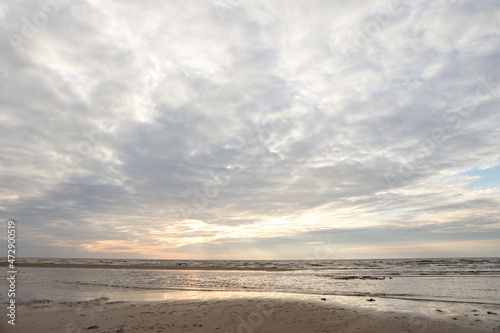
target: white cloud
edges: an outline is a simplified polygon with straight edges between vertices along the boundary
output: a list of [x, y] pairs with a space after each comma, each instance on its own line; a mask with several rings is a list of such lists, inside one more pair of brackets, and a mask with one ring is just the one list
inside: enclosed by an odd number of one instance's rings
[[[500, 118], [497, 111], [500, 76], [497, 67], [499, 52], [498, 5], [495, 1], [427, 2], [254, 2], [232, 1], [174, 3], [161, 1], [144, 3], [63, 2], [32, 35], [23, 36], [42, 8], [39, 4], [21, 0], [3, 5], [0, 16], [7, 37], [0, 41], [1, 94], [1, 186], [2, 215], [18, 218], [26, 229], [26, 242], [34, 242], [27, 254], [50, 253], [55, 240], [70, 255], [120, 248], [129, 241], [132, 251], [154, 256], [192, 243], [223, 242], [247, 238], [262, 239], [253, 246], [264, 246], [266, 238], [286, 240], [296, 236], [297, 243], [309, 244], [308, 232], [392, 226], [393, 233], [411, 226], [427, 228], [417, 242], [442, 231], [474, 234], [480, 229], [498, 233], [498, 192], [463, 189], [475, 178], [458, 175], [472, 168], [484, 168], [498, 164]], [[8, 38], [14, 34], [24, 37], [20, 46]]]

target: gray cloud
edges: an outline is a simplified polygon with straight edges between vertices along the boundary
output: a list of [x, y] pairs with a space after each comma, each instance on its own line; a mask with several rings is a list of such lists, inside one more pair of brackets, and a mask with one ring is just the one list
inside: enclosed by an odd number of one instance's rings
[[[464, 189], [475, 179], [461, 174], [474, 168], [489, 167], [499, 164], [499, 89], [498, 4], [492, 1], [440, 2], [334, 2], [320, 1], [247, 4], [239, 1], [172, 3], [155, 2], [107, 4], [9, 1], [0, 8], [4, 39], [0, 40], [1, 96], [0, 210], [5, 218], [17, 218], [22, 226], [27, 255], [57, 255], [58, 248], [66, 256], [140, 256], [161, 257], [166, 253], [185, 255], [224, 255], [224, 248], [241, 256], [250, 247], [258, 257], [285, 257], [274, 252], [296, 246], [295, 256], [311, 250], [311, 233], [359, 231], [364, 236], [349, 238], [353, 246], [373, 234], [372, 245], [391, 243], [383, 234], [409, 236], [408, 228], [426, 228], [411, 235], [415, 243], [444, 242], [454, 240], [436, 235], [455, 235], [457, 241], [475, 241], [480, 237], [498, 240], [498, 189]], [[470, 255], [485, 253], [472, 248]]]

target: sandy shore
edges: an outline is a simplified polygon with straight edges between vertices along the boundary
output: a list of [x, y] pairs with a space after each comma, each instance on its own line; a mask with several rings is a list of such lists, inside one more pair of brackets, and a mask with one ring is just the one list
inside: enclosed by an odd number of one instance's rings
[[[120, 265], [98, 264], [63, 264], [41, 263], [16, 263], [16, 267], [21, 267], [56, 268], [76, 268], [93, 269], [91, 268], [100, 269], [135, 269], [158, 270], [213, 270], [236, 271], [291, 271], [292, 269], [277, 268], [271, 267], [232, 267], [210, 266], [165, 266], [143, 265]], [[7, 267], [7, 263], [1, 263], [0, 267]]]
[[187, 301], [135, 303], [129, 302], [109, 302], [105, 299], [83, 302], [70, 302], [62, 304], [53, 304], [40, 301], [31, 301], [18, 308], [16, 326], [8, 325], [5, 319], [0, 323], [0, 332], [18, 332], [29, 333], [50, 332], [54, 333], [99, 332], [119, 333], [134, 332], [234, 332], [239, 333], [262, 332], [286, 332], [290, 333], [317, 332], [385, 332], [389, 333], [414, 332], [440, 333], [447, 332], [461, 333], [478, 332], [493, 332], [499, 328], [486, 327], [481, 321], [479, 315], [470, 314], [454, 319], [439, 313], [432, 317], [417, 317], [409, 313], [387, 312], [343, 306], [331, 300], [321, 301], [315, 295], [310, 302], [275, 299], [216, 299], [205, 301]]

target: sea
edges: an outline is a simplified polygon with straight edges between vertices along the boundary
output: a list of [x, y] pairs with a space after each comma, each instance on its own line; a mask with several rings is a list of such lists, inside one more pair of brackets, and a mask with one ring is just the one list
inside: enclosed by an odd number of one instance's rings
[[[483, 322], [490, 330], [500, 329], [500, 258], [442, 258], [327, 260], [165, 260], [117, 259], [18, 258], [17, 263], [106, 265], [122, 267], [127, 264], [130, 268], [103, 269], [99, 268], [70, 268], [18, 267], [16, 297], [19, 302], [41, 302], [49, 304], [104, 299], [111, 301], [170, 301], [184, 299], [237, 298], [254, 297], [332, 301], [343, 304], [371, 308], [384, 311], [394, 311], [453, 317], [462, 317]], [[233, 268], [254, 268], [260, 270], [193, 270], [192, 267]], [[176, 266], [180, 268], [175, 270], [155, 269], [133, 269], [133, 266]], [[1, 283], [0, 303], [7, 303], [7, 284]], [[0, 276], [5, 282], [7, 268], [3, 266]]]

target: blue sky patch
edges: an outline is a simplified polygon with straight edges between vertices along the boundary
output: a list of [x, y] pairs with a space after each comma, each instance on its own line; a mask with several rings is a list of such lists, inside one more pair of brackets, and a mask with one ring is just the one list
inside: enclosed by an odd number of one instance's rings
[[484, 189], [488, 189], [496, 187], [500, 187], [500, 166], [496, 166], [488, 169], [474, 169], [466, 172], [461, 175], [474, 176], [480, 176], [480, 178], [474, 181], [465, 187], [465, 189], [479, 188]]

